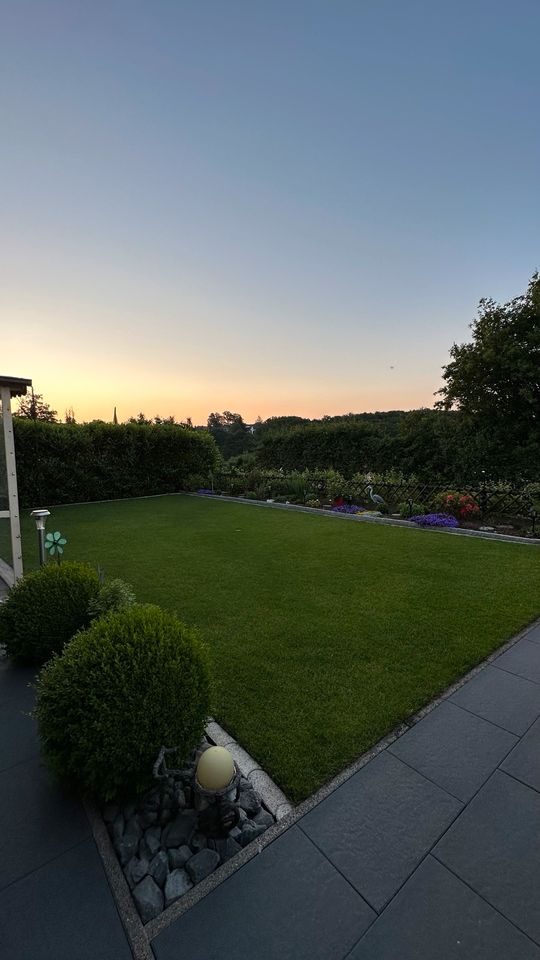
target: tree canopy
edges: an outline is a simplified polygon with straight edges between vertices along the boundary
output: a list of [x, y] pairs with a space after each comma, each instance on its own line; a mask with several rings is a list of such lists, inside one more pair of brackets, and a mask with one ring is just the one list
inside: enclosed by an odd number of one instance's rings
[[46, 421], [53, 422], [57, 422], [57, 411], [52, 409], [49, 404], [43, 400], [43, 395], [32, 392], [20, 398], [18, 409], [16, 412], [16, 416], [26, 419]]
[[498, 464], [505, 474], [526, 475], [540, 470], [540, 275], [534, 274], [525, 293], [505, 304], [499, 304], [490, 298], [480, 301], [478, 318], [471, 324], [472, 342], [451, 346], [450, 361], [443, 370], [444, 387], [439, 391], [441, 398], [436, 405], [443, 410], [459, 410], [467, 423], [483, 438], [487, 460]]

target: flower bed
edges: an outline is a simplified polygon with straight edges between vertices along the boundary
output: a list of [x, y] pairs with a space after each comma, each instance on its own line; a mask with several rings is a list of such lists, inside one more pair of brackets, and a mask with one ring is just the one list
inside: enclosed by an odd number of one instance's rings
[[459, 527], [459, 523], [456, 518], [449, 514], [443, 513], [429, 513], [431, 514], [419, 515], [411, 517], [411, 521], [421, 526], [428, 527], [434, 527], [455, 528]]

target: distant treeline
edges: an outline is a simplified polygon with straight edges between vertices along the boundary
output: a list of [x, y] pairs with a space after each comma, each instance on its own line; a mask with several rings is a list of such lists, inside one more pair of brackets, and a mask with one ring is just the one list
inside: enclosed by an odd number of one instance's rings
[[355, 414], [312, 420], [295, 417], [275, 417], [254, 425], [253, 434], [246, 428], [241, 434], [236, 425], [233, 454], [225, 455], [229, 440], [225, 427], [221, 436], [213, 434], [224, 458], [244, 466], [255, 465], [270, 469], [295, 471], [332, 468], [349, 477], [358, 472], [398, 470], [405, 475], [414, 475], [427, 481], [472, 482], [483, 477], [513, 482], [536, 481], [540, 475], [540, 445], [535, 438], [535, 431], [520, 437], [508, 433], [508, 443], [501, 442], [500, 434], [494, 433], [490, 424], [483, 425], [458, 411], [426, 409]]

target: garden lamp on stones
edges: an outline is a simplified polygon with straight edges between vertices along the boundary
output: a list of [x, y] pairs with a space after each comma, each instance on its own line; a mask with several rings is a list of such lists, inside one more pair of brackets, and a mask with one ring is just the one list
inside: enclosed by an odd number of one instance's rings
[[211, 746], [204, 751], [199, 758], [194, 779], [195, 804], [198, 814], [199, 829], [209, 837], [226, 837], [231, 829], [239, 822], [239, 811], [236, 804], [240, 775], [231, 753], [223, 747]]

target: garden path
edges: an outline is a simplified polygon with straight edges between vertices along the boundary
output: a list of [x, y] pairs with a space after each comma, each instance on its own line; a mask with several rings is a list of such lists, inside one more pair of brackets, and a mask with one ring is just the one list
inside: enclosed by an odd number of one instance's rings
[[[150, 941], [155, 960], [357, 960], [503, 960], [540, 960], [540, 726], [540, 622], [335, 790], [273, 842]], [[132, 954], [84, 811], [76, 799], [59, 792], [41, 765], [33, 722], [26, 714], [32, 707], [31, 672], [15, 668], [0, 663], [0, 954], [4, 960], [127, 960]]]

